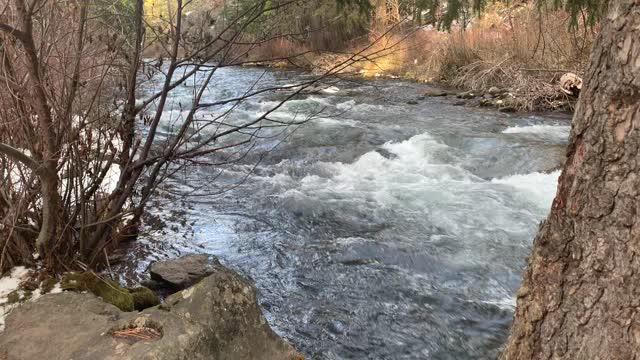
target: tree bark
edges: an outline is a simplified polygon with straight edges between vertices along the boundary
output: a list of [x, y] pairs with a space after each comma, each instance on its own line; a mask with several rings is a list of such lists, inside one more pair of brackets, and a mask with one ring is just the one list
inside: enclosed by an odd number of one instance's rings
[[640, 93], [640, 0], [619, 0], [609, 2], [608, 16], [604, 19], [602, 31], [594, 47], [583, 90], [573, 121], [567, 161], [559, 181], [557, 194], [549, 217], [540, 227], [517, 299], [517, 308], [510, 338], [502, 355], [503, 359], [640, 359]]

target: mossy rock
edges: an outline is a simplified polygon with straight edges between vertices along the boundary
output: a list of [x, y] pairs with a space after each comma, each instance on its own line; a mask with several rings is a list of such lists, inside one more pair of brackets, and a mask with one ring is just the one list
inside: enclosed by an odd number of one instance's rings
[[88, 291], [101, 298], [106, 302], [111, 304], [117, 307], [123, 311], [129, 312], [134, 310], [134, 304], [133, 295], [127, 289], [122, 287], [115, 281], [106, 279], [102, 279], [89, 271], [84, 273], [67, 274], [63, 277], [61, 283], [61, 289], [69, 291]]
[[20, 300], [20, 295], [18, 290], [13, 290], [15, 291], [10, 292], [7, 297], [8, 301], [8, 304], [14, 304], [19, 302]]
[[41, 293], [44, 294], [49, 293], [54, 288], [57, 281], [55, 278], [48, 276], [42, 280], [40, 284]]
[[128, 289], [133, 297], [134, 308], [139, 311], [143, 310], [147, 308], [155, 306], [160, 304], [160, 299], [151, 289], [144, 287], [136, 287], [138, 288]]
[[30, 299], [31, 299], [32, 295], [33, 295], [32, 291], [28, 290], [14, 290], [7, 295], [7, 303], [9, 304], [22, 303]]

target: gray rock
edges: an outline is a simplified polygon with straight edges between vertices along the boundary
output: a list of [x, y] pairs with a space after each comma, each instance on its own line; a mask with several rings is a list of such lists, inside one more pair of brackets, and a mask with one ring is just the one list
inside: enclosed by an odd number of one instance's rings
[[423, 95], [426, 97], [441, 97], [446, 96], [449, 94], [445, 91], [436, 89], [428, 89]]
[[418, 103], [418, 101], [414, 100], [410, 100], [406, 102], [409, 105], [417, 105]]
[[459, 100], [452, 103], [452, 105], [457, 106], [462, 106], [466, 104], [467, 103], [463, 100]]
[[493, 96], [497, 96], [504, 92], [498, 88], [494, 86], [495, 87], [491, 87], [487, 92], [489, 94]]
[[480, 100], [479, 105], [482, 107], [488, 107], [495, 106], [495, 104], [492, 100], [485, 98], [484, 98]]
[[151, 279], [165, 284], [177, 290], [183, 289], [193, 285], [205, 277], [212, 274], [217, 270], [223, 267], [216, 258], [212, 256], [202, 255], [191, 255], [180, 258], [155, 262], [149, 268]]
[[[91, 359], [112, 360], [167, 360], [190, 359], [243, 360], [247, 359], [266, 360], [290, 360], [303, 359], [294, 349], [271, 330], [257, 305], [255, 290], [248, 282], [229, 270], [221, 269], [194, 286], [168, 297], [165, 303], [139, 312], [124, 312], [90, 294], [68, 292], [43, 296], [33, 302], [26, 303], [12, 311], [6, 319], [6, 330], [0, 334], [0, 358], [4, 360], [38, 360], [46, 358], [52, 360], [87, 360]], [[133, 329], [139, 336], [123, 335], [117, 330]]]
[[379, 148], [374, 150], [386, 159], [390, 159], [392, 160], [397, 158], [398, 156], [390, 151], [383, 148]]
[[463, 99], [472, 99], [476, 97], [477, 97], [477, 95], [476, 93], [472, 91], [467, 91], [469, 92], [464, 92], [457, 94], [457, 97]]

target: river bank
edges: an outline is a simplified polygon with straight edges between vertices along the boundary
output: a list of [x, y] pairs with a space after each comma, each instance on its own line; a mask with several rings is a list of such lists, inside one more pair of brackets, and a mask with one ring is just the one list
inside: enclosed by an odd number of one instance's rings
[[[355, 64], [338, 73], [338, 77], [363, 80], [375, 78], [388, 79], [396, 79], [425, 84], [431, 88], [415, 99], [406, 99], [409, 104], [427, 97], [437, 97], [454, 96], [459, 100], [455, 103], [459, 106], [463, 105], [494, 108], [502, 112], [559, 112], [572, 115], [582, 86], [582, 79], [572, 73], [565, 73], [551, 81], [554, 83], [539, 80], [531, 80], [536, 86], [532, 89], [522, 89], [511, 87], [496, 87], [505, 83], [488, 81], [483, 88], [477, 87], [460, 87], [452, 84], [460, 83], [455, 79], [440, 78], [437, 82], [432, 79], [424, 79], [424, 74], [412, 72], [386, 72], [380, 67], [376, 73], [366, 69], [371, 66], [365, 62]], [[283, 61], [251, 62], [243, 64], [244, 67], [269, 68], [276, 70], [302, 70], [319, 75], [345, 60], [330, 53], [321, 53], [314, 56], [306, 56], [304, 61], [299, 62]], [[401, 66], [408, 67], [408, 63]]]

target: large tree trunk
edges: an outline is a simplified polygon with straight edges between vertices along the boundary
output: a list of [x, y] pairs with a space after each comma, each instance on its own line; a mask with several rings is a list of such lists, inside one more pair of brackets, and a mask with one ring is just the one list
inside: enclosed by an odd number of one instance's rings
[[558, 191], [548, 218], [539, 230], [518, 297], [516, 314], [510, 338], [503, 354], [503, 359], [640, 359], [640, 0], [610, 0], [608, 15], [594, 48], [583, 91], [574, 117], [567, 162], [559, 180]]

